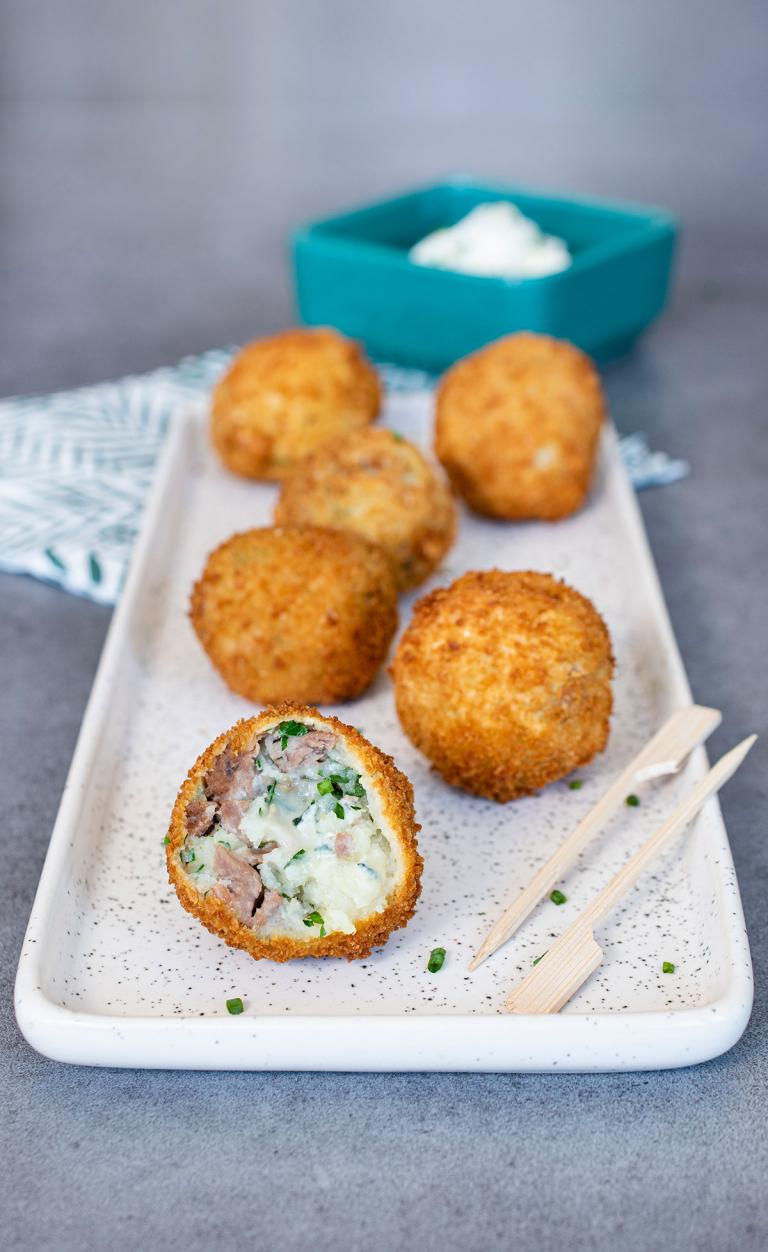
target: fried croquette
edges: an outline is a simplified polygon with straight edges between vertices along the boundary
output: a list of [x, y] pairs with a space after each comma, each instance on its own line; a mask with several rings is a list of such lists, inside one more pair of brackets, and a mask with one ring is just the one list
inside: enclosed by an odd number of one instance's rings
[[436, 396], [435, 450], [456, 490], [476, 512], [501, 519], [560, 519], [573, 513], [584, 504], [589, 490], [605, 408], [599, 375], [589, 358], [570, 343], [531, 333], [518, 333], [500, 340], [455, 364], [444, 376]]
[[237, 475], [258, 479], [281, 479], [294, 463], [331, 438], [341, 439], [374, 421], [381, 405], [378, 375], [357, 344], [332, 329], [293, 329], [249, 344], [240, 351], [212, 394], [211, 439], [224, 464]]
[[284, 961], [299, 957], [365, 957], [412, 917], [419, 893], [422, 863], [417, 847], [412, 785], [390, 758], [352, 728], [303, 705], [285, 704], [240, 722], [217, 738], [200, 756], [181, 787], [172, 813], [166, 849], [169, 876], [184, 908], [232, 947], [242, 948], [253, 957]]
[[435, 569], [454, 541], [456, 530], [456, 509], [449, 486], [416, 446], [391, 431], [381, 428], [367, 428], [316, 450], [296, 466], [284, 480], [275, 512], [276, 524], [310, 524], [352, 531], [381, 546], [393, 561], [400, 591], [420, 584]]
[[265, 703], [291, 700], [331, 703], [355, 698], [368, 686], [384, 660], [397, 625], [397, 590], [392, 566], [384, 551], [353, 534], [311, 527], [260, 528], [234, 535], [211, 554], [191, 595], [190, 618], [199, 639], [215, 667], [232, 690], [249, 699]]
[[391, 666], [397, 710], [404, 731], [446, 781], [476, 795], [503, 802], [531, 793], [590, 761], [608, 742], [613, 662], [609, 633], [590, 600], [546, 573], [489, 571], [466, 573], [447, 588], [434, 591], [417, 602], [411, 622], [402, 637]]

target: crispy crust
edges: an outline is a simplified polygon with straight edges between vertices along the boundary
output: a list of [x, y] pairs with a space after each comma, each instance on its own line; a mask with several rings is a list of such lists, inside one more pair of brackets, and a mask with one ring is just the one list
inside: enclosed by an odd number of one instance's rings
[[436, 398], [435, 450], [456, 489], [476, 512], [504, 519], [561, 519], [583, 506], [589, 490], [605, 408], [600, 378], [590, 359], [570, 343], [525, 332], [505, 337], [455, 364], [442, 379]]
[[437, 590], [418, 601], [391, 665], [398, 715], [406, 733], [448, 783], [503, 803], [533, 792], [591, 760], [608, 742], [613, 658], [608, 630], [590, 600], [546, 573], [490, 571], [467, 573], [446, 589]]
[[273, 517], [278, 525], [310, 524], [351, 531], [381, 546], [394, 562], [400, 591], [419, 585], [435, 569], [456, 538], [456, 507], [448, 484], [417, 447], [387, 429], [370, 427], [320, 448], [299, 463], [285, 478]]
[[377, 373], [357, 344], [329, 328], [291, 330], [245, 345], [213, 392], [211, 415], [211, 439], [224, 464], [237, 475], [259, 479], [281, 479], [295, 462], [328, 439], [341, 437], [374, 421], [380, 408], [381, 391]]
[[[221, 735], [199, 756], [181, 787], [171, 815], [166, 852], [168, 875], [183, 907], [232, 947], [243, 949], [256, 959], [269, 959], [280, 962], [307, 957], [344, 957], [352, 961], [369, 955], [372, 949], [385, 943], [392, 931], [405, 926], [413, 914], [420, 891], [423, 860], [419, 853], [416, 836], [421, 826], [415, 821], [412, 784], [389, 757], [352, 728], [333, 717], [320, 714], [317, 709], [291, 702], [266, 709], [258, 716], [242, 720]], [[215, 898], [199, 895], [176, 856], [185, 839], [185, 811], [214, 760], [228, 744], [236, 753], [244, 750], [265, 730], [286, 719], [306, 721], [334, 730], [365, 773], [366, 783], [375, 789], [388, 827], [402, 849], [404, 868], [402, 880], [386, 909], [361, 921], [353, 935], [336, 934], [301, 941], [285, 937], [259, 938], [257, 932], [239, 922], [227, 904]]]
[[232, 690], [259, 703], [291, 700], [333, 703], [357, 697], [369, 684], [384, 661], [398, 622], [396, 585], [390, 561], [380, 548], [352, 534], [312, 527], [264, 528], [235, 534], [208, 556], [203, 573], [192, 589], [189, 615], [196, 633], [209, 658]]

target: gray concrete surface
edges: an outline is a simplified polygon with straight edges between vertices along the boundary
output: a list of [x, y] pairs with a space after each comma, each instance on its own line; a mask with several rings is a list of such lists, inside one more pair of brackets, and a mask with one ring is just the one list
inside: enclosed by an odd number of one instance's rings
[[[662, 203], [680, 212], [686, 226], [676, 292], [669, 314], [632, 357], [610, 367], [606, 379], [615, 420], [694, 464], [688, 482], [642, 495], [642, 507], [695, 696], [725, 710], [713, 752], [766, 723], [766, 583], [768, 179], [764, 156], [767, 13], [757, 2], [539, 3], [282, 3], [34, 1], [0, 6], [2, 333], [0, 393], [43, 391], [137, 370], [285, 324], [291, 315], [283, 243], [289, 225], [308, 216], [452, 171]], [[34, 1054], [18, 1034], [12, 1014], [12, 981], [22, 936], [109, 613], [26, 579], [0, 579], [3, 906], [0, 917], [0, 1240], [8, 1251], [247, 1248], [445, 1252], [505, 1248], [756, 1252], [767, 1244], [765, 1103], [768, 1096], [766, 755], [760, 746], [723, 796], [756, 965], [756, 1010], [743, 1040], [725, 1057], [696, 1069], [658, 1074], [581, 1077], [267, 1075], [115, 1072], [64, 1068]]]

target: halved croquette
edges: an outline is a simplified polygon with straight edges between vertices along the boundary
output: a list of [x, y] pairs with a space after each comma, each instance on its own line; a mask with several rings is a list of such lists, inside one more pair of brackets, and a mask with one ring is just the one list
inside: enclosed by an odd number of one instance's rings
[[305, 956], [362, 958], [411, 918], [419, 894], [422, 860], [417, 848], [412, 786], [390, 758], [352, 728], [307, 706], [287, 703], [240, 722], [224, 733], [199, 757], [182, 786], [173, 809], [166, 851], [169, 876], [183, 906], [232, 946], [246, 950], [254, 957], [282, 961]]

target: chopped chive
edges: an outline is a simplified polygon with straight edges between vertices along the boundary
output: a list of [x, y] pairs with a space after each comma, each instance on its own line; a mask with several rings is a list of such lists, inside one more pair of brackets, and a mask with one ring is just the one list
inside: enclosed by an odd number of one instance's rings
[[244, 1013], [244, 1006], [242, 998], [237, 997], [226, 1000], [226, 1009], [230, 1015], [238, 1015]]
[[345, 813], [342, 805], [337, 802], [334, 806], [334, 814], [339, 820], [343, 820], [345, 816]]
[[626, 806], [635, 807], [639, 806], [640, 802], [638, 796], [634, 794], [631, 794], [626, 797]]
[[550, 893], [550, 900], [556, 905], [563, 905], [567, 900], [566, 895], [557, 888]]
[[295, 897], [283, 892], [280, 893], [282, 897], [283, 898], [287, 900], [291, 900], [295, 898]]
[[548, 950], [545, 950], [545, 952], [536, 957], [533, 961], [531, 965], [536, 966], [540, 962], [547, 953]]
[[570, 790], [579, 790], [583, 785], [583, 780], [579, 779], [573, 779], [568, 784]]
[[306, 853], [305, 849], [301, 848], [295, 853], [293, 855], [286, 864], [286, 868], [290, 864], [298, 859], [302, 858]]
[[170, 843], [170, 839], [169, 835], [166, 835], [163, 840], [163, 845], [167, 847]]
[[183, 848], [180, 853], [180, 859], [183, 864], [188, 864], [196, 860], [196, 856], [193, 849]]
[[446, 949], [442, 947], [435, 947], [431, 952], [428, 961], [427, 968], [430, 973], [436, 973], [440, 971], [444, 963], [446, 955]]
[[662, 972], [665, 974], [671, 974], [675, 973], [676, 967], [674, 963], [668, 961], [664, 961], [662, 965]]
[[331, 793], [333, 790], [333, 781], [329, 778], [323, 778], [317, 785], [317, 790], [320, 795], [325, 795]]
[[260, 753], [256, 757], [254, 762], [255, 766], [258, 770], [262, 770], [264, 762]]
[[266, 792], [266, 804], [268, 808], [272, 803], [277, 785], [277, 781], [273, 780], [269, 785]]

